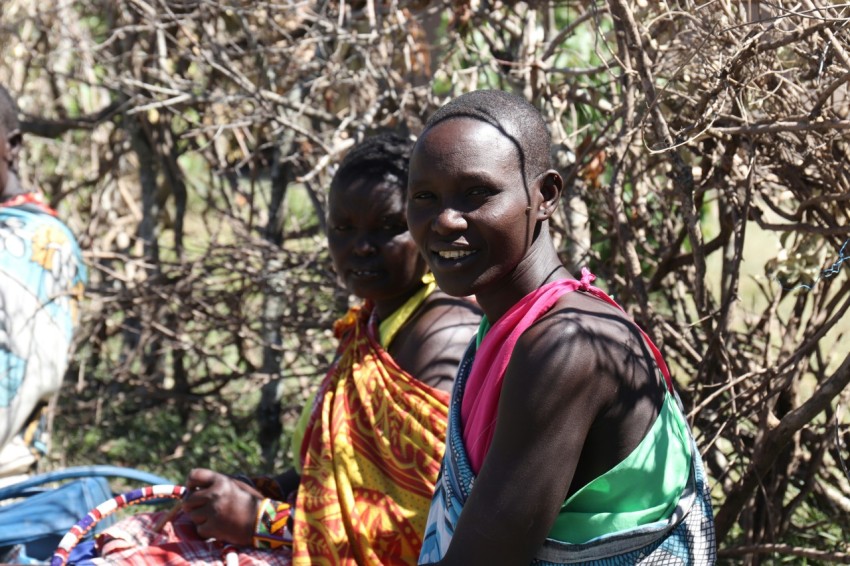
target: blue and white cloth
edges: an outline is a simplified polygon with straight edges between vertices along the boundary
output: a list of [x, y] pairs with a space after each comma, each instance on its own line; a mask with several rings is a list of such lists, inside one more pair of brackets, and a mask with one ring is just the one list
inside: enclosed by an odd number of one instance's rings
[[68, 227], [58, 219], [50, 208], [33, 199], [18, 206], [0, 205], [0, 477], [27, 471], [39, 455], [46, 451], [46, 435], [39, 409], [59, 390], [67, 365], [74, 328], [78, 320], [78, 306], [87, 278], [87, 274], [78, 243]]

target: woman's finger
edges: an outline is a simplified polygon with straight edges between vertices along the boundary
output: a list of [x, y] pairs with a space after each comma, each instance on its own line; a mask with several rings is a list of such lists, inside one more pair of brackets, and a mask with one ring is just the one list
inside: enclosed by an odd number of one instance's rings
[[187, 478], [186, 486], [190, 490], [195, 490], [200, 488], [207, 487], [213, 483], [218, 474], [211, 470], [200, 468], [191, 470]]

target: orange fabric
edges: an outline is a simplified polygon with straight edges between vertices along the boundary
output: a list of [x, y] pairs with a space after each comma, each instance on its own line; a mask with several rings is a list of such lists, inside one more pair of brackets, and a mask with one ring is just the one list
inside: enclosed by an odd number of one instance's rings
[[444, 449], [449, 397], [447, 393], [428, 387], [403, 371], [378, 343], [377, 325], [368, 307], [352, 309], [334, 328], [340, 340], [339, 357], [323, 382], [306, 431], [302, 454], [302, 476], [297, 498], [294, 531], [293, 561], [295, 565], [350, 564], [412, 565], [417, 563], [428, 512]]

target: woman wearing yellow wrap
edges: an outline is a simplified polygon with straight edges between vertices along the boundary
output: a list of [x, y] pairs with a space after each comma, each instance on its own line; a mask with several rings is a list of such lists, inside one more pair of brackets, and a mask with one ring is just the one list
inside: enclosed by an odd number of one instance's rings
[[175, 548], [190, 563], [221, 561], [221, 547], [210, 546], [206, 539], [239, 545], [240, 564], [416, 564], [429, 506], [444, 449], [449, 395], [457, 365], [477, 327], [480, 312], [472, 303], [446, 295], [438, 289], [407, 229], [405, 206], [410, 141], [390, 133], [370, 138], [349, 152], [334, 176], [329, 193], [328, 242], [335, 269], [347, 288], [365, 301], [336, 323], [335, 332], [340, 342], [336, 358], [313, 400], [305, 408], [295, 440], [297, 468], [274, 478], [237, 479], [205, 469], [192, 470], [186, 484], [192, 491], [183, 504], [183, 514], [160, 531], [159, 539], [141, 551], [137, 527], [123, 522], [127, 536], [113, 528], [98, 540], [102, 559], [136, 563], [174, 563]]

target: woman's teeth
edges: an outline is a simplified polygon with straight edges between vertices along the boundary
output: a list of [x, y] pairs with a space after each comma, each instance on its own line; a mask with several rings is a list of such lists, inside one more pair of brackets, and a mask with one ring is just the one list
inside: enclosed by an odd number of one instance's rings
[[442, 251], [436, 252], [440, 257], [446, 259], [457, 259], [461, 258], [466, 257], [473, 254], [473, 251], [459, 251], [455, 250], [453, 251]]

